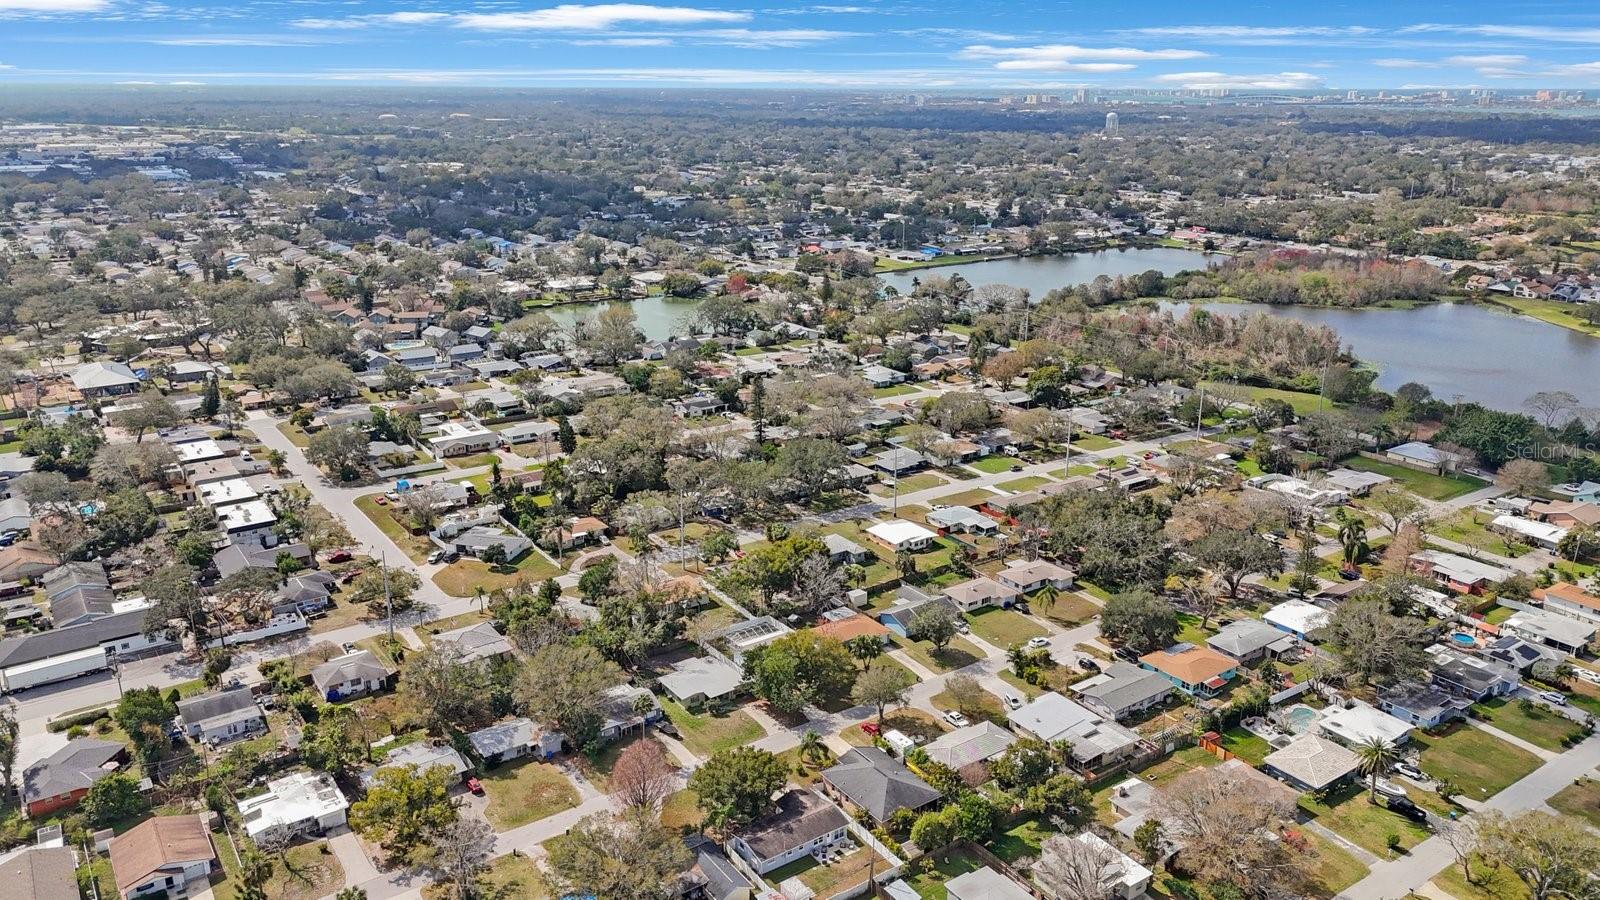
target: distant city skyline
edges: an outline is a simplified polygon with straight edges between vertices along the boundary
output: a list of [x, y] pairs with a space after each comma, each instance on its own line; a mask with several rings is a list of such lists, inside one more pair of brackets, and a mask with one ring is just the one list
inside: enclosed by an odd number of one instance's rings
[[820, 4], [679, 0], [666, 3], [370, 2], [251, 0], [230, 4], [120, 0], [0, 0], [0, 83], [313, 84], [489, 86], [824, 88], [986, 93], [1142, 88], [1213, 91], [1531, 90], [1600, 88], [1600, 5], [1580, 0], [1492, 4], [1476, 1], [1433, 6], [1364, 0], [1336, 5], [1282, 4], [1198, 6], [1157, 0], [1140, 4], [1008, 3], [984, 0], [956, 5], [844, 0]]

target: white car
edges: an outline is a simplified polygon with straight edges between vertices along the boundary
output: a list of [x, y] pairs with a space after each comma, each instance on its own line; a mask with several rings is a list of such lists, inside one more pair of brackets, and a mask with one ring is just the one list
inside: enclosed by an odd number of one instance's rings
[[1009, 709], [1014, 710], [1020, 709], [1024, 704], [1022, 698], [1013, 694], [1005, 694], [1003, 697], [1003, 702]]
[[1042, 649], [1051, 647], [1051, 642], [1048, 637], [1040, 636], [1029, 639], [1026, 645], [1028, 649]]
[[1430, 779], [1419, 769], [1410, 763], [1404, 762], [1398, 762], [1393, 767], [1394, 772], [1399, 775], [1414, 781], [1424, 782]]
[[1568, 701], [1564, 694], [1556, 691], [1541, 691], [1538, 696], [1543, 700], [1554, 705], [1566, 705]]
[[951, 725], [958, 728], [969, 726], [970, 722], [960, 711], [951, 710], [946, 712], [943, 718]]

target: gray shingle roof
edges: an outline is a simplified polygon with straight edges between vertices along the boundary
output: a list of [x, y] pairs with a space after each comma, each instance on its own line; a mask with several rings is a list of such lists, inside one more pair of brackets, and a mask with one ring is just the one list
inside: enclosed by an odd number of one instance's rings
[[928, 785], [902, 764], [877, 747], [854, 748], [840, 758], [840, 762], [822, 773], [822, 777], [858, 806], [866, 810], [880, 821], [902, 808], [917, 809], [938, 799], [942, 793]]

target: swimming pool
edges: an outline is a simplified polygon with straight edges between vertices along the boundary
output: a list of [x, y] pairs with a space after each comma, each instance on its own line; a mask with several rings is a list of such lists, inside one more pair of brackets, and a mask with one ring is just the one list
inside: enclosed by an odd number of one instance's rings
[[1320, 716], [1319, 712], [1315, 708], [1300, 704], [1291, 707], [1284, 712], [1283, 717], [1285, 723], [1289, 730], [1298, 735], [1305, 733], [1310, 730]]
[[1450, 639], [1459, 645], [1466, 646], [1476, 646], [1476, 638], [1470, 634], [1462, 632], [1455, 632], [1450, 635]]

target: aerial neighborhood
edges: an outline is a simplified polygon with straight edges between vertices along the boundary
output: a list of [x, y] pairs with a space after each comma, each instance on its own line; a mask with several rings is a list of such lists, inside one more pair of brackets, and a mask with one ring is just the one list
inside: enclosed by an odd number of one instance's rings
[[[941, 187], [898, 136], [861, 136], [904, 161], [838, 183], [810, 150], [755, 149], [744, 166], [685, 149], [640, 162], [629, 151], [650, 137], [624, 114], [583, 113], [588, 171], [562, 142], [507, 133], [503, 157], [478, 165], [502, 121], [355, 106], [281, 141], [234, 123], [203, 130], [169, 117], [119, 128], [16, 120], [0, 110], [0, 610], [0, 771], [7, 783], [0, 897], [265, 897], [938, 898], [1507, 898], [1592, 898], [1599, 862], [1600, 436], [1587, 399], [1541, 386], [1508, 408], [1414, 381], [1387, 387], [1330, 327], [1258, 311], [1173, 310], [1179, 301], [1335, 290], [1425, 305], [1444, 296], [1559, 301], [1573, 329], [1600, 301], [1591, 263], [1552, 266], [1488, 244], [1546, 226], [1508, 212], [1463, 219], [1455, 241], [1408, 230], [1384, 253], [1364, 241], [1265, 234], [1173, 188], [1152, 170], [1092, 188], [1072, 173], [1007, 194], [1024, 165], [1000, 161]], [[1189, 264], [1104, 272], [1036, 291], [978, 280], [984, 266], [1126, 255], [1180, 253]], [[1133, 165], [1115, 120], [1073, 143], [1077, 159]], [[705, 147], [701, 137], [662, 118], [663, 147]], [[551, 132], [580, 127], [542, 104], [523, 114]], [[1204, 122], [1219, 143], [1240, 125]]]

